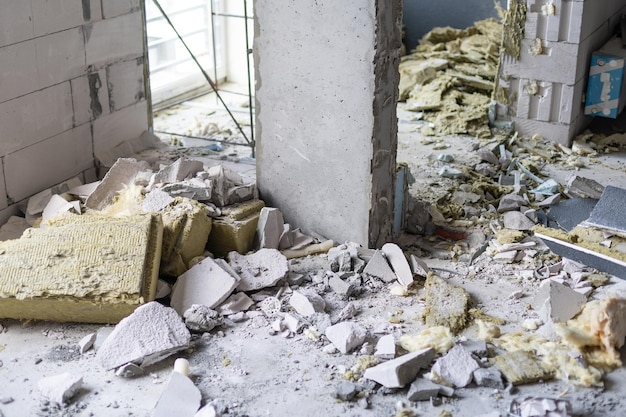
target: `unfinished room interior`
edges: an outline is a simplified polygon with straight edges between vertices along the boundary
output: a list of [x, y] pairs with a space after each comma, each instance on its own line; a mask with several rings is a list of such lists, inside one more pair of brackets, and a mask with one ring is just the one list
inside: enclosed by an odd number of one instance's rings
[[255, 417], [260, 416], [459, 416], [464, 417], [623, 416], [626, 409], [626, 215], [626, 71], [626, 0], [270, 0], [2, 0], [0, 14], [0, 417], [53, 416]]

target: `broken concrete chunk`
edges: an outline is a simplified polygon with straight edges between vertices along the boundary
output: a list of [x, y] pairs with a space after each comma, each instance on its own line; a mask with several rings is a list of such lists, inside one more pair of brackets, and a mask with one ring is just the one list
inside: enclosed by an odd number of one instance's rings
[[516, 193], [510, 193], [512, 194], [507, 194], [501, 197], [499, 205], [497, 210], [500, 214], [508, 211], [512, 211], [519, 210], [523, 206], [527, 204], [526, 200], [523, 197]]
[[222, 315], [230, 315], [238, 313], [243, 311], [247, 311], [255, 302], [243, 292], [240, 292], [232, 295], [223, 302], [218, 308], [218, 312]]
[[462, 170], [446, 165], [439, 170], [439, 176], [446, 178], [455, 179], [459, 179], [463, 178], [464, 174]]
[[476, 355], [480, 357], [483, 357], [487, 355], [487, 345], [485, 340], [466, 340], [459, 343], [464, 349], [472, 354]]
[[432, 372], [436, 374], [455, 387], [462, 388], [468, 385], [472, 380], [474, 371], [481, 367], [470, 353], [465, 350], [462, 346], [456, 344], [447, 354], [436, 361], [432, 368]]
[[326, 303], [322, 297], [314, 291], [310, 289], [304, 289], [300, 291], [294, 291], [290, 299], [289, 303], [297, 313], [305, 317], [310, 316], [317, 312], [324, 312], [325, 306]]
[[205, 258], [186, 272], [179, 276], [176, 283], [172, 289], [171, 300], [171, 306], [181, 315], [194, 304], [204, 305], [210, 308], [214, 308], [228, 298], [235, 289], [239, 283], [238, 281], [225, 271], [211, 258]]
[[426, 401], [433, 397], [437, 397], [440, 391], [440, 385], [433, 382], [427, 379], [423, 378], [418, 378], [410, 385], [409, 390], [407, 397], [407, 400], [412, 401]]
[[336, 388], [335, 393], [335, 397], [342, 401], [350, 401], [355, 398], [358, 393], [358, 387], [354, 384], [348, 381], [341, 381]]
[[367, 379], [373, 380], [386, 387], [391, 388], [402, 388], [407, 384], [412, 382], [421, 368], [427, 367], [435, 357], [435, 350], [431, 348], [427, 348], [416, 352], [409, 353], [367, 369], [363, 376]]
[[116, 369], [115, 374], [118, 376], [125, 378], [133, 378], [144, 374], [144, 370], [140, 367], [132, 363], [128, 363]]
[[214, 219], [212, 229], [207, 242], [207, 249], [212, 252], [215, 256], [225, 256], [232, 251], [236, 251], [242, 254], [246, 253], [253, 248], [257, 224], [261, 210], [264, 206], [264, 201], [255, 199], [223, 208], [221, 216]]
[[430, 273], [427, 278], [425, 284], [425, 292], [426, 306], [423, 313], [425, 322], [428, 327], [445, 326], [449, 328], [453, 333], [457, 333], [464, 328], [467, 322], [467, 314], [470, 297], [468, 292], [460, 287], [449, 283], [435, 274]]
[[178, 372], [172, 372], [152, 412], [151, 417], [170, 417], [174, 416], [181, 417], [193, 417], [200, 407], [201, 399], [201, 394], [199, 390], [188, 377]]
[[132, 158], [120, 158], [113, 165], [102, 180], [97, 187], [87, 199], [84, 205], [93, 210], [101, 210], [113, 203], [115, 196], [126, 187], [134, 184], [135, 179], [140, 172], [150, 170], [149, 164], [145, 161], [138, 161]]
[[574, 197], [598, 199], [600, 198], [604, 190], [604, 186], [594, 180], [576, 175], [573, 175], [567, 179], [567, 188], [566, 192], [570, 197]]
[[477, 150], [477, 152], [478, 156], [482, 159], [481, 160], [489, 163], [495, 165], [499, 165], [499, 158], [490, 150], [486, 148], [481, 148]]
[[540, 317], [544, 322], [551, 321], [558, 323], [567, 321], [576, 315], [587, 301], [587, 297], [565, 285], [549, 278], [543, 282], [538, 291], [533, 302], [533, 306], [538, 312]]
[[116, 368], [127, 363], [132, 362], [142, 367], [155, 363], [168, 356], [180, 350], [187, 348], [191, 339], [191, 335], [177, 312], [171, 308], [163, 306], [156, 302], [150, 302], [136, 309], [134, 313], [120, 321], [98, 350], [96, 356], [97, 360], [103, 368], [108, 370]]
[[415, 255], [411, 254], [410, 257], [411, 269], [412, 267], [413, 274], [423, 277], [426, 277], [431, 270], [425, 262], [415, 256]]
[[51, 401], [61, 404], [68, 402], [78, 391], [82, 386], [83, 381], [82, 376], [69, 373], [64, 373], [57, 375], [43, 378], [38, 381], [38, 387], [42, 395]]
[[370, 260], [363, 271], [363, 273], [372, 277], [377, 278], [383, 281], [388, 283], [393, 281], [397, 279], [395, 274], [386, 259], [381, 250], [376, 250], [373, 254]]
[[376, 344], [375, 351], [374, 355], [379, 358], [384, 359], [394, 359], [396, 354], [396, 347], [395, 340], [393, 335], [385, 335], [380, 338]]
[[413, 274], [404, 253], [400, 247], [393, 243], [385, 243], [381, 250], [389, 262], [399, 282], [405, 286], [409, 286], [413, 281]]
[[237, 288], [240, 291], [251, 291], [273, 286], [286, 277], [289, 271], [288, 259], [276, 249], [270, 249], [264, 248], [250, 255], [241, 255], [236, 252], [230, 252], [228, 256], [229, 262], [234, 271], [242, 278]]
[[504, 385], [502, 379], [502, 374], [497, 368], [493, 367], [487, 368], [480, 368], [476, 369], [473, 373], [473, 378], [477, 386], [494, 388], [499, 389], [503, 389]]
[[529, 217], [518, 211], [508, 211], [504, 213], [503, 220], [504, 227], [510, 229], [523, 231], [530, 230], [536, 225]]
[[268, 207], [262, 207], [259, 218], [256, 231], [258, 244], [257, 245], [258, 248], [278, 249], [284, 230], [284, 221], [283, 216], [279, 209]]
[[205, 305], [194, 304], [184, 311], [183, 317], [185, 321], [185, 324], [189, 330], [199, 332], [208, 332], [222, 324], [222, 319], [217, 312]]
[[96, 333], [90, 333], [82, 338], [78, 343], [79, 347], [79, 351], [82, 355], [83, 354], [93, 347], [94, 343], [96, 339]]
[[329, 285], [333, 291], [335, 293], [344, 297], [349, 297], [353, 293], [355, 289], [353, 285], [346, 281], [342, 279], [336, 274], [333, 273], [328, 282]]
[[552, 379], [554, 375], [552, 371], [545, 368], [540, 360], [534, 354], [521, 350], [510, 352], [506, 352], [496, 357], [494, 361], [497, 368], [511, 385], [517, 385]]
[[204, 169], [203, 163], [197, 160], [193, 160], [186, 158], [180, 158], [173, 163], [160, 169], [159, 171], [155, 176], [155, 182], [166, 184], [178, 182], [195, 176], [196, 174]]
[[163, 210], [169, 205], [174, 202], [175, 198], [171, 196], [166, 192], [160, 189], [154, 189], [147, 193], [142, 203], [142, 209], [147, 212], [158, 212]]
[[365, 328], [358, 324], [353, 322], [343, 322], [327, 327], [325, 331], [325, 334], [328, 339], [340, 352], [345, 354], [353, 350], [358, 347], [364, 342], [367, 332]]

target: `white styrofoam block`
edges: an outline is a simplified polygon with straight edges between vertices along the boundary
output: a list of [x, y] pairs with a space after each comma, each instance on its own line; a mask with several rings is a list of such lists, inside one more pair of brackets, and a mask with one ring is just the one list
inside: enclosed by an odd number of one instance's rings
[[82, 27], [78, 27], [49, 35], [37, 38], [35, 42], [37, 54], [37, 68], [39, 75], [40, 87], [44, 88], [48, 86], [72, 79], [85, 73], [86, 69], [85, 60], [85, 53]]
[[[7, 196], [5, 181], [4, 172], [3, 161], [0, 157], [0, 210], [2, 210], [8, 207], [8, 203]], [[4, 224], [3, 222], [0, 224]]]
[[90, 124], [85, 124], [5, 156], [4, 163], [7, 194], [11, 201], [18, 201], [81, 173], [81, 172], [94, 166]]
[[73, 0], [48, 0], [44, 1], [32, 1], [32, 9], [34, 28], [34, 33], [36, 37], [45, 35], [77, 27], [89, 22], [100, 20], [102, 16], [101, 9], [100, 0], [90, 0], [89, 2]]
[[29, 93], [37, 89], [37, 66], [35, 42], [31, 40], [3, 47], [0, 48], [0, 76], [2, 80], [2, 86], [0, 89], [0, 103]]
[[139, 10], [140, 6], [140, 0], [104, 0], [103, 3], [103, 17], [107, 19]]
[[149, 117], [148, 113], [147, 102], [145, 100], [121, 110], [96, 119], [93, 125], [94, 145], [94, 151], [96, 155], [109, 150], [122, 142], [139, 137], [149, 127]]
[[3, 129], [0, 144], [0, 155], [5, 155], [23, 148], [49, 137], [54, 136], [71, 128], [73, 124], [72, 105], [70, 86], [68, 81], [15, 99], [0, 103], [0, 125]]
[[115, 60], [116, 61], [126, 57], [138, 57], [143, 55], [143, 31], [144, 25], [142, 13], [140, 11], [86, 25], [86, 47], [87, 65], [98, 65]]
[[27, 40], [33, 38], [34, 34], [31, 7], [31, 1], [10, 1], [2, 3], [2, 11], [0, 14], [0, 47]]
[[143, 59], [139, 58], [110, 65], [107, 69], [107, 82], [109, 93], [111, 109], [117, 110], [136, 103], [145, 98], [144, 70]]
[[[80, 125], [96, 118], [110, 113], [109, 104], [109, 96], [106, 78], [106, 71], [103, 67], [100, 71], [76, 78], [71, 80], [73, 105], [74, 109], [74, 125]], [[97, 91], [97, 96], [92, 99], [91, 88]], [[90, 83], [94, 85], [90, 88]], [[97, 114], [99, 110], [101, 113]]]

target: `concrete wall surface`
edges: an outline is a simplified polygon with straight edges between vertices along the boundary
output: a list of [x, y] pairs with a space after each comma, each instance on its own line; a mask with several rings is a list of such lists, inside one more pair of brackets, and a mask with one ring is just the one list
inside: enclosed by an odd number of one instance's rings
[[393, 186], [397, 132], [396, 109], [400, 36], [401, 2], [397, 0], [341, 1], [325, 0], [294, 2], [289, 0], [255, 3], [256, 130], [257, 138], [257, 179], [261, 196], [268, 205], [280, 208], [288, 222], [307, 231], [314, 231], [339, 242], [352, 241], [365, 245], [375, 246], [391, 237], [393, 210]]
[[145, 83], [144, 17], [141, 0], [3, 0], [0, 7], [0, 223], [16, 211], [16, 203], [40, 191], [78, 175], [85, 181], [93, 181], [96, 177], [94, 153], [138, 136], [149, 127], [150, 120]]

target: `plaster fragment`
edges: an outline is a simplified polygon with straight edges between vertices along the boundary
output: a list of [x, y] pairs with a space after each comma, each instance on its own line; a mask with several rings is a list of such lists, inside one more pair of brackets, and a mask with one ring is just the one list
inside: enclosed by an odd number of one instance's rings
[[264, 248], [250, 255], [242, 255], [237, 252], [233, 251], [228, 254], [229, 262], [234, 271], [242, 278], [237, 288], [240, 291], [251, 291], [273, 286], [286, 277], [289, 271], [287, 258], [277, 250]]
[[436, 361], [432, 368], [432, 372], [435, 373], [449, 383], [458, 388], [462, 388], [468, 385], [472, 380], [474, 371], [478, 369], [480, 366], [468, 351], [466, 351], [461, 345], [456, 345], [444, 356]]
[[413, 281], [413, 274], [404, 253], [400, 247], [393, 243], [385, 243], [381, 250], [388, 260], [399, 282], [405, 286], [409, 286]]
[[427, 367], [435, 356], [435, 350], [431, 348], [427, 348], [419, 351], [406, 354], [394, 359], [366, 369], [363, 375], [366, 379], [373, 380], [386, 387], [391, 388], [402, 388], [407, 384], [412, 382], [421, 368]]
[[42, 395], [50, 400], [60, 404], [67, 403], [78, 391], [82, 386], [83, 381], [82, 376], [69, 373], [64, 373], [57, 375], [43, 378], [38, 381], [38, 387]]
[[360, 325], [353, 322], [343, 322], [330, 326], [325, 330], [325, 334], [328, 339], [340, 352], [345, 354], [360, 346], [364, 341], [367, 333], [366, 329]]

